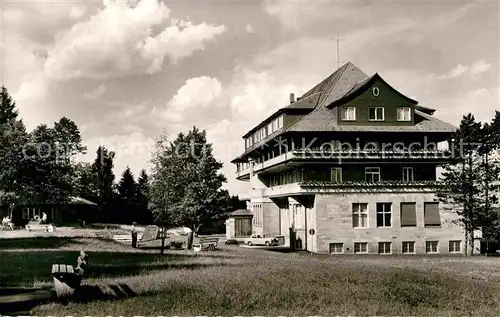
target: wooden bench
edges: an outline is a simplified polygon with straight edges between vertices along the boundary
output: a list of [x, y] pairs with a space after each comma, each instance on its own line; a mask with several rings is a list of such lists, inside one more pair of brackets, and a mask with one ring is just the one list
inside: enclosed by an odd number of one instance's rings
[[193, 244], [193, 247], [194, 251], [209, 250], [213, 251], [214, 250], [215, 250], [218, 245], [219, 238], [215, 237], [216, 238], [200, 238], [198, 244]]
[[73, 265], [59, 264], [53, 264], [52, 267], [51, 275], [53, 278], [55, 289], [58, 297], [65, 297], [73, 295], [76, 288], [80, 286], [82, 278], [82, 275], [78, 274], [74, 269]]
[[54, 285], [56, 292], [58, 298], [67, 297], [73, 295], [76, 289], [80, 286], [85, 269], [86, 269], [88, 256], [82, 250], [77, 260], [77, 264], [78, 264], [76, 268], [71, 265], [63, 264], [53, 264], [52, 269], [50, 275], [53, 277]]

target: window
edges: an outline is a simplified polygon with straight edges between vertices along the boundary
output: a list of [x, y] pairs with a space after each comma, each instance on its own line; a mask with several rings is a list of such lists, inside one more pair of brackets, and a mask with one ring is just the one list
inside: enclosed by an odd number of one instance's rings
[[439, 203], [437, 202], [425, 202], [424, 205], [424, 221], [425, 227], [437, 227], [441, 226], [441, 223], [439, 209]]
[[449, 241], [449, 253], [460, 253], [461, 251], [461, 241]]
[[401, 227], [416, 227], [416, 203], [412, 202], [408, 203], [401, 203], [400, 207], [400, 211]]
[[372, 121], [384, 121], [384, 108], [380, 107], [375, 107], [373, 108], [369, 108], [369, 120]]
[[281, 129], [283, 126], [283, 116], [280, 116], [278, 119], [278, 129]]
[[426, 241], [426, 253], [438, 253], [438, 241]]
[[262, 204], [256, 204], [254, 205], [253, 206], [253, 223], [258, 226], [262, 226], [263, 213]]
[[342, 168], [331, 168], [331, 182], [337, 183], [341, 183], [342, 181]]
[[381, 254], [390, 254], [391, 252], [391, 242], [379, 242], [378, 245], [378, 253]]
[[412, 167], [403, 167], [402, 170], [402, 175], [403, 179], [401, 179], [405, 182], [412, 182], [414, 179], [413, 175], [414, 175]]
[[376, 205], [377, 217], [377, 227], [391, 227], [391, 214], [392, 216], [391, 207], [392, 203], [377, 203]]
[[355, 254], [362, 253], [366, 253], [368, 252], [367, 247], [367, 242], [361, 243], [357, 242], [359, 243], [354, 243], [354, 252]]
[[235, 218], [235, 236], [237, 237], [241, 237], [250, 236], [252, 232], [252, 222], [250, 218]]
[[354, 107], [343, 107], [341, 111], [341, 119], [344, 121], [355, 121], [356, 119], [356, 108]]
[[402, 242], [402, 253], [405, 254], [414, 254], [415, 252], [415, 242], [411, 241], [406, 241]]
[[342, 254], [343, 252], [343, 243], [330, 243], [330, 253], [333, 254]]
[[353, 228], [366, 228], [368, 225], [368, 212], [367, 208], [368, 204], [366, 203], [353, 203]]
[[380, 168], [378, 167], [368, 167], [366, 168], [365, 169], [365, 181], [368, 182], [372, 183], [379, 182], [380, 180]]
[[407, 107], [401, 107], [397, 109], [397, 120], [400, 121], [411, 121], [411, 108]]

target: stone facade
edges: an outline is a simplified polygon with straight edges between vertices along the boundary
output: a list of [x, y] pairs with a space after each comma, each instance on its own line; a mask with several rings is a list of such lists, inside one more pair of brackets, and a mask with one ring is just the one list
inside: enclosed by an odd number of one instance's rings
[[[438, 254], [449, 254], [449, 241], [460, 241], [461, 252], [464, 247], [464, 230], [453, 221], [457, 219], [457, 213], [447, 209], [439, 203], [439, 211], [441, 222], [441, 227], [424, 227], [424, 202], [436, 202], [435, 194], [429, 193], [418, 193], [354, 194], [322, 195], [316, 196], [315, 205], [316, 223], [312, 224], [316, 228], [315, 243], [313, 252], [320, 253], [329, 253], [330, 243], [343, 243], [343, 254], [354, 254], [354, 242], [367, 243], [368, 248], [367, 253], [374, 254], [379, 254], [378, 246], [379, 242], [391, 242], [391, 254], [402, 254], [402, 242], [414, 242], [414, 254], [426, 254], [426, 241], [438, 241]], [[365, 228], [353, 228], [353, 203], [368, 203], [368, 222]], [[400, 205], [406, 203], [416, 203], [416, 227], [402, 227]], [[383, 203], [391, 203], [391, 227], [377, 227], [377, 219], [376, 204]]]

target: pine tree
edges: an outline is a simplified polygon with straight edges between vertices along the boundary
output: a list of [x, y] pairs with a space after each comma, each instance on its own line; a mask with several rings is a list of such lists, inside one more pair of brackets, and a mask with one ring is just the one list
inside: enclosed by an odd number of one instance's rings
[[153, 215], [148, 207], [149, 203], [149, 179], [147, 174], [144, 168], [141, 172], [137, 182], [137, 197], [136, 199], [138, 203], [139, 215], [140, 213], [139, 221], [144, 224], [150, 224], [153, 220]]
[[133, 174], [128, 166], [127, 166], [124, 172], [123, 173], [118, 185], [118, 192], [120, 197], [124, 200], [131, 201], [129, 202], [135, 201], [136, 197], [137, 197], [136, 192], [137, 187]]
[[481, 229], [481, 218], [483, 220], [480, 196], [481, 194], [481, 174], [479, 170], [478, 158], [480, 157], [479, 149], [481, 144], [481, 138], [482, 130], [481, 123], [477, 122], [471, 113], [463, 117], [459, 129], [454, 133], [453, 138], [450, 143], [450, 151], [452, 155], [452, 159], [450, 163], [444, 166], [444, 171], [441, 179], [443, 186], [438, 193], [439, 199], [446, 204], [454, 206], [459, 217], [459, 221], [463, 226], [465, 230], [465, 253], [472, 255], [474, 243], [474, 230]]
[[7, 90], [5, 86], [2, 85], [0, 89], [0, 125], [9, 122], [16, 120], [18, 117], [18, 111], [17, 111], [15, 103], [10, 95]]
[[96, 176], [96, 180], [98, 195], [98, 203], [103, 214], [103, 218], [114, 219], [114, 215], [112, 213], [111, 205], [114, 199], [114, 193], [113, 186], [115, 177], [113, 171], [113, 164], [114, 152], [110, 152], [103, 146], [99, 146], [96, 152], [97, 156], [92, 166]]

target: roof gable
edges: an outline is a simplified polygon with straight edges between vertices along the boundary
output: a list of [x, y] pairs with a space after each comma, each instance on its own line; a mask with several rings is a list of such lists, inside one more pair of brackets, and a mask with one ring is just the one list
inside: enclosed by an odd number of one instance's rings
[[357, 97], [371, 87], [376, 83], [379, 82], [384, 85], [394, 93], [407, 102], [415, 105], [419, 102], [408, 97], [393, 87], [386, 81], [377, 73], [372, 76], [356, 83], [351, 89], [340, 98], [333, 102], [327, 105], [328, 108], [331, 108], [340, 104], [342, 104]]

